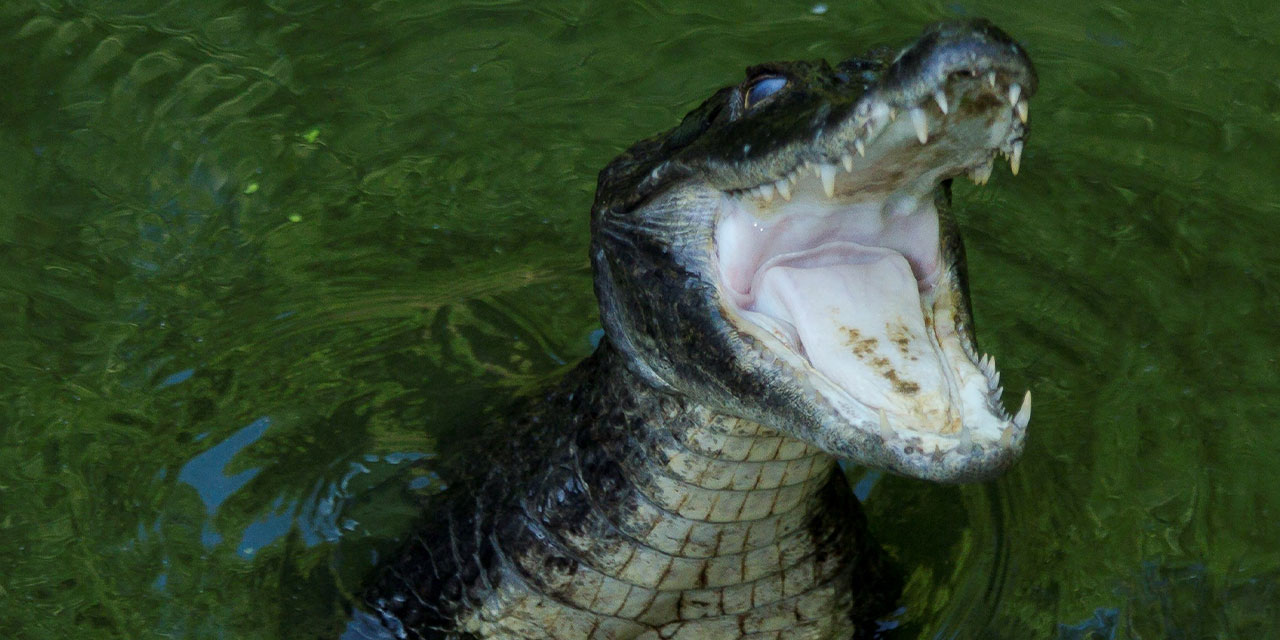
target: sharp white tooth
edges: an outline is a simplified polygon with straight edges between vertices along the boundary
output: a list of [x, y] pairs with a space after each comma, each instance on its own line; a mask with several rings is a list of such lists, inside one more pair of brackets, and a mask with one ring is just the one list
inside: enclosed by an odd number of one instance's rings
[[1010, 104], [1016, 106], [1018, 102], [1021, 92], [1021, 86], [1017, 83], [1010, 83], [1008, 95]]
[[1029, 106], [1028, 102], [1025, 98], [1019, 100], [1015, 108], [1017, 114], [1020, 121], [1024, 124], [1026, 124], [1028, 120], [1028, 114]]
[[[844, 167], [847, 172], [853, 172], [853, 164], [854, 160], [852, 154], [843, 154], [841, 159]], [[855, 140], [855, 145], [860, 145], [860, 141]]]
[[1000, 373], [997, 369], [991, 375], [989, 386], [993, 388], [999, 387], [1000, 379]]
[[936, 90], [933, 95], [935, 101], [944, 115], [949, 113], [949, 110], [946, 95], [942, 90]]
[[888, 112], [888, 116], [890, 121], [896, 121], [897, 113], [897, 108], [890, 108]]
[[1010, 155], [1010, 164], [1012, 174], [1016, 176], [1019, 171], [1024, 142], [1018, 141], [1013, 143], [1012, 147], [1012, 151]]
[[928, 139], [928, 130], [926, 116], [923, 110], [919, 108], [911, 108], [910, 115], [917, 137], [921, 144], [927, 143]]
[[994, 395], [997, 400], [1001, 399], [1003, 395], [1003, 387], [997, 387], [996, 391]]
[[865, 144], [861, 138], [856, 138], [854, 144], [859, 156], [865, 157]]
[[792, 184], [796, 184], [799, 179], [799, 171], [794, 171], [788, 175], [787, 180]]
[[980, 184], [983, 185], [987, 184], [993, 172], [994, 164], [990, 159], [985, 164], [978, 168], [978, 172], [980, 180]]
[[1003, 431], [999, 440], [999, 446], [1002, 448], [1007, 448], [1012, 445], [1015, 428], [1008, 428]]
[[1013, 422], [1019, 427], [1025, 429], [1028, 425], [1031, 413], [1031, 392], [1028, 390], [1025, 395], [1020, 409], [1013, 419]]
[[769, 183], [760, 186], [757, 190], [762, 198], [767, 202], [771, 202], [774, 198], [775, 192], [774, 183]]
[[873, 108], [871, 117], [866, 126], [866, 134], [863, 139], [869, 140], [880, 133], [886, 125], [890, 118], [891, 109], [885, 103], [877, 103]]
[[879, 411], [879, 427], [883, 438], [885, 442], [895, 439], [895, 435], [891, 427], [885, 412], [882, 407]]
[[820, 164], [812, 165], [812, 169], [816, 177], [821, 180], [823, 176], [823, 167], [826, 165]]
[[774, 186], [779, 194], [783, 197], [784, 200], [790, 201], [791, 197], [790, 184], [786, 178], [774, 182]]
[[822, 164], [818, 166], [819, 172], [819, 177], [826, 195], [829, 199], [834, 196], [835, 180], [837, 169], [836, 165]]
[[988, 83], [991, 88], [995, 88], [997, 83], [997, 75], [995, 71], [988, 71], [986, 78]]

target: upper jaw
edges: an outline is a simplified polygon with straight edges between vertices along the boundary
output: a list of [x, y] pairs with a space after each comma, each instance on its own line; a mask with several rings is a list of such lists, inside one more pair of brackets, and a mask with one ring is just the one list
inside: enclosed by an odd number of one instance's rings
[[[862, 175], [851, 181], [862, 189], [883, 179], [886, 166], [905, 163], [893, 156], [912, 155], [907, 159], [930, 167], [942, 177], [966, 173], [977, 183], [984, 184], [992, 172], [996, 154], [1008, 157], [1013, 175], [1018, 173], [1028, 128], [1029, 102], [1037, 83], [1029, 67], [1004, 61], [947, 69], [933, 82], [915, 81], [908, 89], [898, 88], [890, 75], [864, 93], [850, 108], [849, 115], [833, 127], [815, 130], [813, 140], [781, 149], [766, 163], [774, 167], [763, 177], [742, 178], [758, 173], [731, 165], [708, 169], [710, 183], [729, 194], [788, 199], [793, 185], [806, 173], [814, 174], [830, 198], [843, 172]], [[905, 144], [914, 138], [921, 146]]]
[[[903, 89], [887, 81], [865, 93], [844, 123], [794, 154], [795, 164], [770, 181], [724, 189], [716, 233], [722, 312], [745, 338], [747, 355], [762, 376], [790, 383], [816, 424], [809, 437], [832, 453], [913, 476], [943, 481], [964, 481], [985, 478], [1007, 466], [1022, 448], [1030, 410], [1029, 392], [1016, 416], [1007, 413], [1000, 401], [999, 375], [992, 361], [975, 353], [961, 277], [939, 224], [936, 193], [942, 180], [965, 173], [981, 185], [991, 176], [995, 154], [1006, 154], [1016, 175], [1026, 134], [1027, 102], [1035, 81], [1028, 68], [1010, 64], [948, 70], [935, 85], [918, 81]], [[890, 292], [887, 312], [863, 312], [849, 293], [913, 277], [917, 298]], [[823, 318], [811, 308], [816, 297], [833, 299], [831, 318]], [[862, 387], [864, 374], [879, 374], [881, 379]], [[916, 364], [922, 359], [939, 364], [935, 372]], [[849, 340], [837, 341], [832, 336], [850, 328]]]

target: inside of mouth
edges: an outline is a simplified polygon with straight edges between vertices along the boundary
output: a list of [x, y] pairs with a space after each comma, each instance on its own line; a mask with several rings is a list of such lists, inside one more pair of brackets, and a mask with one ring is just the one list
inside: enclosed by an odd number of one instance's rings
[[932, 313], [935, 286], [942, 276], [937, 212], [930, 192], [900, 192], [885, 198], [828, 198], [800, 177], [793, 199], [768, 207], [754, 201], [726, 197], [716, 237], [724, 290], [743, 321], [762, 331], [845, 394], [873, 411], [886, 411], [903, 425], [945, 433], [961, 428], [958, 376], [933, 328]]
[[946, 389], [945, 367], [929, 338], [916, 279], [904, 255], [890, 249], [847, 242], [831, 242], [806, 252], [773, 258], [758, 271], [752, 283], [753, 311], [746, 312], [765, 322], [771, 319], [785, 326], [790, 324], [792, 344], [817, 368], [847, 392], [878, 407], [893, 407], [895, 395], [916, 395], [923, 389]]
[[1006, 442], [1029, 418], [1029, 399], [1013, 418], [1000, 403], [999, 375], [992, 359], [978, 358], [967, 330], [967, 305], [955, 272], [943, 259], [936, 195], [943, 180], [966, 173], [981, 185], [991, 176], [991, 160], [999, 151], [1008, 154], [1016, 174], [1025, 119], [1025, 97], [992, 81], [993, 76], [973, 73], [949, 84], [947, 98], [927, 97], [894, 120], [893, 109], [883, 103], [871, 103], [869, 124], [856, 126], [848, 145], [827, 145], [829, 156], [800, 160], [767, 183], [723, 190], [714, 241], [721, 289], [729, 320], [743, 333], [753, 337], [757, 364], [766, 375], [784, 375], [796, 380], [800, 391], [820, 397], [848, 423], [875, 430], [886, 441], [914, 442], [917, 450], [949, 450], [975, 442]]

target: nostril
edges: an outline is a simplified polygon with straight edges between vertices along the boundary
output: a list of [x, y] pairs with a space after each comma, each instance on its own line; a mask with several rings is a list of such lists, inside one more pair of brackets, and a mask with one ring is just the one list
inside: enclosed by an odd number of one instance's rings
[[975, 76], [975, 71], [968, 69], [961, 69], [963, 70], [958, 70], [951, 73], [951, 76], [958, 78], [971, 78]]

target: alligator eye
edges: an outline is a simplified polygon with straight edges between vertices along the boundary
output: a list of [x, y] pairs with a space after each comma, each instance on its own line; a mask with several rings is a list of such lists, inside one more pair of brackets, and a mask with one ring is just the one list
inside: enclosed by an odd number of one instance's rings
[[750, 109], [786, 86], [788, 80], [784, 77], [778, 76], [767, 76], [757, 80], [747, 89], [744, 100], [744, 107]]

